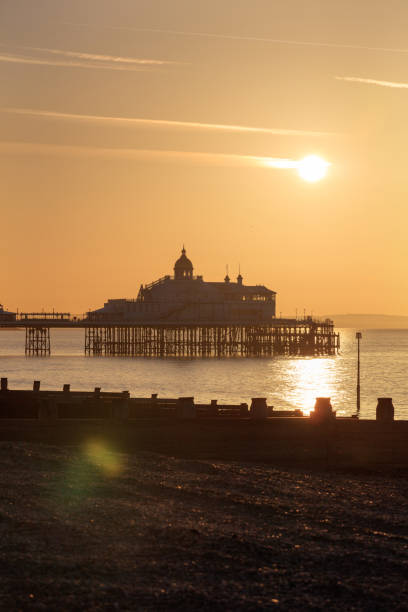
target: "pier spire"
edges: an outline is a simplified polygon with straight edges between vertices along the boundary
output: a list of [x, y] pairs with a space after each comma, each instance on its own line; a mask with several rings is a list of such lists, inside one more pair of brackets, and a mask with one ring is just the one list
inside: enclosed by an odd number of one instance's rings
[[227, 263], [226, 268], [226, 275], [224, 279], [225, 282], [228, 283], [230, 282], [229, 271], [229, 267]]
[[237, 278], [237, 283], [238, 285], [242, 285], [243, 283], [243, 278], [241, 274], [240, 265], [239, 263], [239, 272]]

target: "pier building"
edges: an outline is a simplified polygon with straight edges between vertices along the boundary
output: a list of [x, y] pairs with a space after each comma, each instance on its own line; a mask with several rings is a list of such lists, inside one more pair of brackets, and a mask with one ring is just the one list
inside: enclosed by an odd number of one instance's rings
[[318, 321], [308, 317], [300, 321], [296, 319], [276, 319], [276, 292], [262, 285], [245, 285], [240, 272], [234, 283], [227, 274], [222, 282], [205, 282], [202, 276], [194, 276], [194, 267], [184, 247], [174, 266], [174, 275], [167, 275], [147, 285], [141, 286], [136, 300], [110, 299], [99, 309], [88, 313], [85, 346], [86, 353], [90, 355], [101, 354], [109, 355], [174, 356], [250, 356], [335, 354], [339, 346], [339, 336], [335, 333], [332, 321]]
[[241, 273], [233, 283], [227, 273], [223, 282], [209, 282], [204, 280], [202, 276], [193, 276], [194, 268], [183, 247], [181, 255], [174, 264], [174, 275], [167, 275], [145, 286], [141, 285], [137, 298], [133, 300], [125, 299], [109, 299], [103, 307], [88, 314], [88, 320], [98, 322], [122, 321], [128, 323], [176, 323], [199, 324], [205, 323], [220, 324], [250, 324], [269, 323], [276, 315], [276, 293], [262, 285], [245, 285]]

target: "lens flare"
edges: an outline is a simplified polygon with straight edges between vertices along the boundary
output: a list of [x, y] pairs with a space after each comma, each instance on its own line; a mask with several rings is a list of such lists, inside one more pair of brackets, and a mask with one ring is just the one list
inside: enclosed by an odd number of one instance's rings
[[89, 462], [100, 469], [106, 476], [115, 477], [122, 471], [122, 464], [117, 454], [112, 452], [103, 442], [96, 440], [90, 440], [85, 444], [84, 451]]

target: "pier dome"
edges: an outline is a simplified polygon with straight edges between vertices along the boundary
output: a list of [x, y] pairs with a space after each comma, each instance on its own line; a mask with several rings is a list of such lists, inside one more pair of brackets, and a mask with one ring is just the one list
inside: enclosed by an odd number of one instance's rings
[[186, 255], [186, 251], [183, 245], [182, 254], [176, 262], [174, 266], [174, 276], [176, 280], [187, 279], [191, 279], [193, 276], [193, 265]]

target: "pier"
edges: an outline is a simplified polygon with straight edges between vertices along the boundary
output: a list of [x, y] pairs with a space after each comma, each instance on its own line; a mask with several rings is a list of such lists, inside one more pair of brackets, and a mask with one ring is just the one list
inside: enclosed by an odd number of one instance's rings
[[19, 313], [13, 321], [0, 321], [0, 328], [25, 328], [25, 355], [36, 357], [43, 357], [51, 354], [51, 329], [84, 329], [84, 354], [89, 356], [168, 357], [233, 357], [312, 356], [335, 355], [340, 347], [339, 334], [334, 331], [333, 321], [320, 321], [311, 317], [300, 319], [272, 319], [269, 323], [251, 324], [230, 324], [209, 322], [196, 324], [168, 323], [145, 323], [136, 325], [113, 320], [108, 323], [95, 320], [88, 315], [73, 316], [68, 313], [48, 313]]
[[149, 284], [141, 285], [136, 299], [109, 299], [102, 307], [77, 317], [68, 312], [7, 312], [0, 304], [0, 327], [24, 327], [26, 331], [25, 352], [27, 356], [45, 357], [51, 354], [50, 328], [81, 328], [85, 329], [84, 350], [86, 356], [167, 357], [261, 357], [284, 356], [334, 356], [340, 348], [339, 334], [334, 331], [334, 322], [328, 319], [322, 321], [306, 315], [302, 318], [276, 318], [276, 292], [263, 285], [246, 285], [240, 271], [235, 282], [227, 274], [223, 281], [205, 281], [202, 275], [194, 275], [192, 263], [183, 247], [181, 255], [174, 264], [174, 275], [168, 274]]

